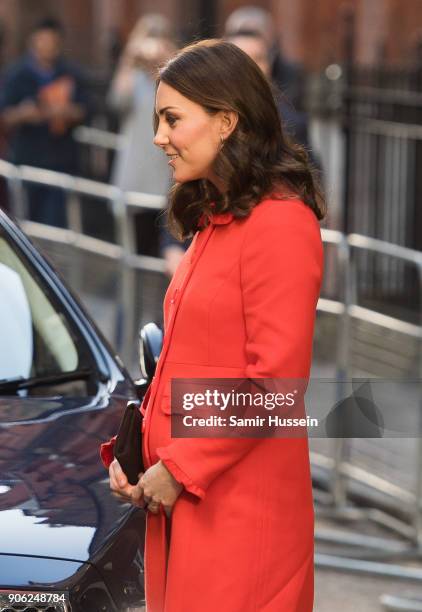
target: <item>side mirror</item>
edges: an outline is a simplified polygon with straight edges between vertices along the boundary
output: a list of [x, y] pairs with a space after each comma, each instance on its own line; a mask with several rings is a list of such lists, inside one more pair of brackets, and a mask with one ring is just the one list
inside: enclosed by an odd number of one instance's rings
[[161, 352], [163, 341], [163, 332], [155, 323], [151, 322], [142, 327], [139, 332], [139, 361], [141, 376], [149, 382], [151, 381], [154, 375], [158, 359]]

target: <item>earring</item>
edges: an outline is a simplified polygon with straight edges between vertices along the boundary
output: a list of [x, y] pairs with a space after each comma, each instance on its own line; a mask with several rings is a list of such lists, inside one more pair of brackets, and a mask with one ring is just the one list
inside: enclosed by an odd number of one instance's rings
[[224, 146], [225, 142], [224, 138], [220, 133], [220, 151]]

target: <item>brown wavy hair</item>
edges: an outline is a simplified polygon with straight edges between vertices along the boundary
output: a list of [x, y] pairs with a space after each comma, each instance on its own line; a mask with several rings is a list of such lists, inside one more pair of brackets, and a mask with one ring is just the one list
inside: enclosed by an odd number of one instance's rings
[[[159, 70], [156, 87], [162, 82], [167, 84], [192, 101], [200, 105], [211, 115], [221, 111], [235, 111], [238, 115], [237, 125], [217, 155], [213, 165], [214, 172], [228, 187], [222, 195], [210, 181], [201, 179], [175, 184], [171, 191], [168, 215], [170, 229], [179, 238], [186, 238], [209, 221], [212, 214], [231, 212], [235, 218], [247, 217], [254, 206], [267, 196], [283, 199], [287, 197], [298, 197], [313, 210], [318, 219], [323, 219], [325, 212], [325, 203], [316, 170], [311, 166], [306, 149], [291, 140], [283, 130], [270, 84], [254, 61], [232, 43], [219, 40], [204, 40], [183, 48]], [[154, 127], [156, 132], [158, 125], [158, 116], [154, 113]]]

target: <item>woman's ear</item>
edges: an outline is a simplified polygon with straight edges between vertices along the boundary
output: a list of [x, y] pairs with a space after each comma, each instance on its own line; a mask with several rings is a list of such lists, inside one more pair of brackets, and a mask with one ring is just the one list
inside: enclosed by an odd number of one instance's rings
[[234, 111], [222, 111], [221, 117], [220, 136], [222, 139], [226, 140], [231, 134], [235, 129], [238, 122], [238, 114]]

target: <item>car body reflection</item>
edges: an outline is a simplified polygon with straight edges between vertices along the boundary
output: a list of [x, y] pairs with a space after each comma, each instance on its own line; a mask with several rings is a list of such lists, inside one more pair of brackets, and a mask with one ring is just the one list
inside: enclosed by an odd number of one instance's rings
[[[117, 501], [110, 494], [107, 474], [99, 459], [99, 443], [116, 433], [128, 400], [140, 401], [139, 391], [78, 302], [26, 238], [4, 214], [0, 212], [0, 230], [5, 245], [4, 254], [12, 250], [19, 265], [8, 255], [7, 265], [23, 269], [37, 284], [38, 293], [42, 292], [44, 303], [37, 298], [36, 307], [48, 302], [48, 307], [38, 313], [27, 340], [34, 343], [30, 385], [26, 388], [14, 388], [13, 382], [0, 390], [0, 589], [63, 590], [69, 593], [73, 612], [116, 611], [138, 605], [143, 601], [143, 551], [145, 516], [143, 511]], [[62, 325], [61, 333], [73, 345], [83, 376], [68, 380], [59, 372], [56, 379], [40, 376], [38, 381], [35, 360], [44, 350], [43, 368], [55, 363], [68, 363], [59, 355], [61, 343], [56, 343], [42, 318], [45, 309], [49, 317], [53, 308]], [[33, 287], [22, 273], [33, 317], [34, 307], [31, 298]], [[3, 275], [0, 285], [1, 296], [7, 296], [7, 279], [13, 275]], [[0, 339], [8, 336], [3, 334], [0, 320]], [[1, 348], [4, 357], [7, 347], [4, 343]], [[56, 353], [47, 352], [51, 344]], [[13, 308], [7, 310], [13, 317]], [[0, 379], [6, 378], [0, 370]]]

